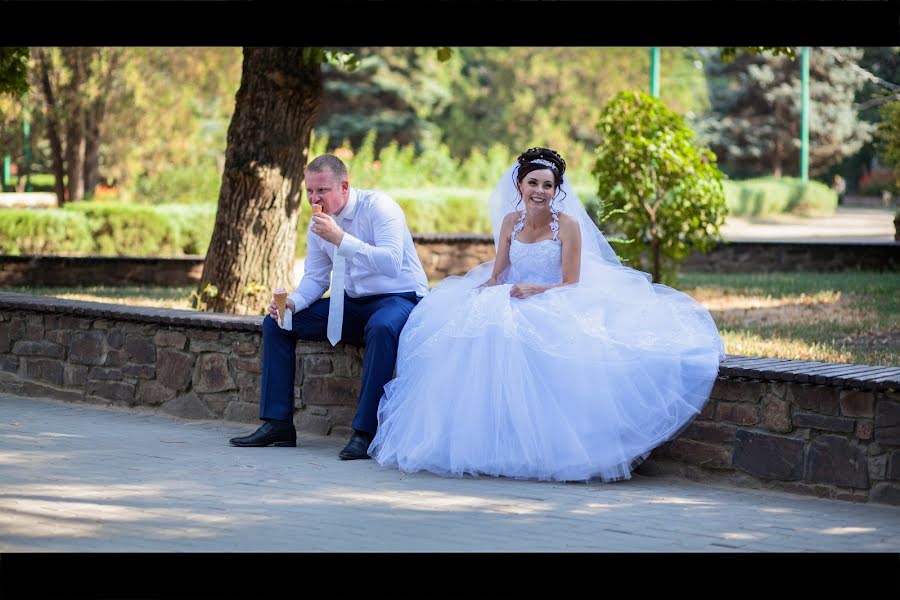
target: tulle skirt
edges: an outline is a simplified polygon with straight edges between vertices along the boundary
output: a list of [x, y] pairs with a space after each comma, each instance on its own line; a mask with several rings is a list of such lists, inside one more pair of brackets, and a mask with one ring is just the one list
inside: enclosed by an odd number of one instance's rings
[[401, 335], [396, 378], [387, 384], [378, 411], [378, 430], [368, 453], [381, 464], [409, 472], [423, 470], [456, 477], [466, 473], [560, 481], [599, 479], [609, 481], [631, 478], [631, 472], [655, 447], [677, 434], [698, 414], [708, 398], [725, 351], [709, 311], [686, 294], [648, 281], [646, 274], [628, 268], [609, 266], [595, 285], [577, 284], [554, 289], [526, 299], [510, 298], [511, 283], [480, 289], [476, 286], [489, 277], [490, 262], [461, 277], [449, 277], [436, 286], [414, 309]]

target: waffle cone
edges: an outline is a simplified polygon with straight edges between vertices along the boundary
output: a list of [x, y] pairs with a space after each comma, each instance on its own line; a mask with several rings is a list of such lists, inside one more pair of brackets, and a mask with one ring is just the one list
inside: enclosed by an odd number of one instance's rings
[[322, 212], [322, 206], [313, 203], [312, 208], [312, 214], [317, 214]]
[[287, 292], [275, 292], [274, 297], [279, 319], [279, 324], [283, 324], [283, 322], [286, 310], [286, 301], [288, 296]]

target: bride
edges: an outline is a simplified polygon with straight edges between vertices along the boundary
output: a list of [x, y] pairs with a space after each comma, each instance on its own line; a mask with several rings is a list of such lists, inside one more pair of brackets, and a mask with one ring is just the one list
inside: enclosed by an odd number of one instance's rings
[[489, 200], [498, 258], [474, 268], [464, 276], [444, 278], [413, 310], [400, 336], [396, 378], [387, 384], [378, 411], [378, 429], [368, 453], [382, 465], [395, 466], [405, 472], [426, 470], [442, 475], [461, 476], [465, 473], [559, 481], [599, 479], [606, 481], [626, 479], [652, 449], [680, 432], [706, 403], [725, 350], [710, 313], [688, 295], [650, 281], [649, 275], [623, 266], [564, 178], [566, 163], [553, 149], [535, 148], [523, 153], [498, 183]]

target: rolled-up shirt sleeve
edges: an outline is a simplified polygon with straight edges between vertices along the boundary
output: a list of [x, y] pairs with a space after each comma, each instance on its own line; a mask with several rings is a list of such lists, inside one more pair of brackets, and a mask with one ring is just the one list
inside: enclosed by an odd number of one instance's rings
[[288, 296], [295, 304], [296, 312], [303, 310], [317, 300], [321, 298], [330, 285], [330, 275], [332, 268], [332, 262], [330, 257], [318, 243], [309, 236], [307, 254], [304, 264], [304, 274], [296, 289]]
[[337, 249], [338, 254], [366, 269], [388, 277], [396, 277], [400, 274], [403, 262], [404, 236], [406, 229], [405, 218], [401, 208], [393, 201], [387, 198], [379, 198], [372, 219], [372, 224], [375, 244], [369, 244], [345, 232], [342, 240]]

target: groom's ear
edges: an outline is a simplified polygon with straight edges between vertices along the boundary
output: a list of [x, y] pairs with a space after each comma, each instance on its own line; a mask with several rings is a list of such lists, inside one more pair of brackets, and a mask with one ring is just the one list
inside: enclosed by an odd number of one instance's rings
[[349, 182], [347, 179], [343, 179], [340, 183], [340, 187], [342, 195], [345, 199], [349, 197]]

